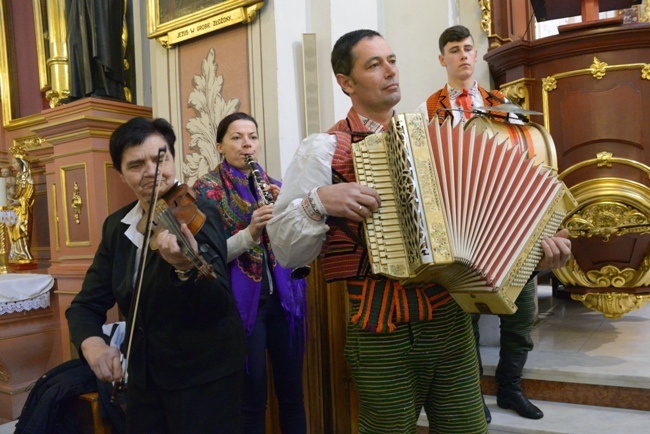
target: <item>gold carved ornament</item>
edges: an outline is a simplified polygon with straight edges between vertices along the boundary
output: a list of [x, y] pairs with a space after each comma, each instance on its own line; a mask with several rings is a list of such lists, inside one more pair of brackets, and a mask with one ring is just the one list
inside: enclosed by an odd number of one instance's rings
[[478, 0], [479, 5], [481, 13], [481, 22], [480, 20], [481, 29], [487, 34], [488, 40], [490, 43], [490, 48], [497, 47], [502, 45], [513, 40], [510, 38], [503, 38], [495, 33], [493, 33], [492, 26], [493, 21], [492, 16], [491, 0]]
[[[584, 205], [568, 215], [563, 224], [569, 231], [569, 236], [573, 238], [598, 236], [603, 238], [603, 242], [608, 242], [611, 236], [618, 236], [631, 233], [650, 233], [650, 206], [645, 199], [650, 195], [647, 187], [641, 184], [623, 179], [611, 178], [601, 178], [580, 183], [571, 189], [578, 202]], [[602, 292], [596, 291], [583, 294], [571, 294], [572, 298], [581, 302], [587, 307], [603, 313], [605, 317], [612, 319], [619, 318], [630, 311], [643, 307], [650, 299], [650, 294], [625, 293], [625, 288], [636, 288], [650, 285], [650, 257], [645, 257], [637, 270], [629, 267], [621, 269], [612, 265], [606, 265], [599, 270], [583, 271], [573, 257], [561, 268], [553, 272], [565, 285], [590, 288], [621, 288], [618, 292]], [[580, 168], [590, 165], [603, 169], [611, 168], [615, 164], [622, 164], [634, 167], [643, 171], [650, 176], [650, 167], [636, 161], [614, 157], [612, 153], [604, 151], [597, 154], [596, 158], [581, 162], [560, 173], [560, 180]]]
[[534, 82], [534, 79], [522, 78], [523, 79], [516, 80], [512, 82], [506, 83], [499, 88], [507, 99], [527, 110], [530, 109], [530, 94], [528, 85]]
[[588, 294], [571, 294], [572, 299], [582, 302], [586, 307], [602, 313], [607, 319], [619, 319], [625, 314], [643, 307], [650, 301], [650, 295], [644, 294], [639, 295], [620, 293], [592, 293]]
[[642, 6], [643, 8], [643, 13], [639, 15], [641, 16], [639, 18], [639, 22], [650, 22], [650, 1], [648, 0], [643, 0]]
[[77, 181], [74, 181], [73, 188], [73, 195], [71, 199], [71, 207], [73, 208], [75, 221], [78, 224], [80, 224], [80, 216], [83, 203], [82, 199], [80, 195], [79, 186]]
[[492, 19], [491, 14], [491, 0], [479, 0], [478, 2], [480, 6], [481, 10], [481, 22], [480, 22], [482, 30], [489, 35], [491, 32]]

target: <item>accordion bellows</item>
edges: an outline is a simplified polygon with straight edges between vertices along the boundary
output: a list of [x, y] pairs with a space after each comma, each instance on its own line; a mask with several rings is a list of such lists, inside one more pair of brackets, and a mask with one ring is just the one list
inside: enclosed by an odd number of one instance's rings
[[448, 122], [440, 126], [435, 121], [428, 128], [422, 114], [400, 114], [393, 117], [388, 131], [370, 136], [353, 145], [353, 159], [358, 183], [377, 189], [382, 199], [381, 207], [363, 223], [372, 271], [400, 281], [406, 287], [435, 282], [444, 285], [464, 311], [475, 313], [509, 314], [516, 311], [515, 301], [542, 256], [541, 235], [552, 236], [558, 229], [568, 211], [576, 205], [568, 190], [552, 171], [526, 157], [522, 150], [485, 133], [477, 134], [474, 127], [465, 130]]

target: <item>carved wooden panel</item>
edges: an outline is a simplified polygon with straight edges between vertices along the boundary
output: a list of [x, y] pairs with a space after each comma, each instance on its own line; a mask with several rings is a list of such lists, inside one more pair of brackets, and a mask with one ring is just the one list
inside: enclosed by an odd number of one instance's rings
[[[650, 109], [650, 82], [642, 78], [640, 68], [634, 68], [627, 64], [616, 66], [622, 69], [609, 72], [599, 80], [590, 74], [585, 74], [568, 77], [557, 80], [557, 88], [548, 93], [548, 128], [556, 143], [559, 161], [559, 171], [561, 172], [585, 160], [596, 158], [600, 152], [610, 152], [616, 157], [644, 163], [648, 162], [648, 144], [643, 142], [643, 136], [648, 137], [650, 130], [642, 115]], [[593, 165], [574, 172], [564, 179], [569, 186], [594, 178], [611, 177], [622, 178], [648, 185], [646, 173], [621, 164], [605, 168]]]

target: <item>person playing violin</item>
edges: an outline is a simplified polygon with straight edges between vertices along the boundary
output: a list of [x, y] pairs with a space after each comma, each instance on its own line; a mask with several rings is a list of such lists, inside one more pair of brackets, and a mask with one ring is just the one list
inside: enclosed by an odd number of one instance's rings
[[[184, 223], [180, 225], [180, 233], [163, 229], [155, 233], [156, 252], [145, 246], [146, 237], [136, 229], [150, 207], [156, 183], [163, 199], [175, 184], [174, 145], [176, 138], [171, 126], [166, 120], [137, 117], [116, 128], [110, 139], [110, 153], [113, 163], [121, 178], [137, 196], [137, 200], [107, 217], [103, 225], [101, 242], [83, 282], [82, 288], [66, 312], [72, 342], [100, 380], [115, 383], [124, 377], [120, 350], [109, 345], [102, 331], [107, 311], [117, 303], [121, 315], [128, 318], [126, 343], [131, 346], [128, 352], [127, 431], [137, 433], [240, 433], [240, 394], [245, 362], [245, 333], [235, 304], [226, 270], [226, 242], [220, 215], [215, 206], [199, 197], [194, 205], [207, 217], [199, 231], [193, 234]], [[200, 254], [211, 269], [210, 275], [201, 275], [193, 265], [192, 255]], [[184, 237], [191, 248], [189, 254], [184, 254], [179, 245], [179, 237]], [[137, 272], [142, 254], [145, 254], [143, 273]], [[129, 342], [129, 330], [134, 334]]]
[[238, 112], [226, 116], [217, 127], [217, 149], [224, 159], [217, 167], [198, 180], [193, 187], [197, 194], [214, 202], [219, 210], [228, 239], [228, 268], [238, 308], [248, 336], [249, 353], [242, 397], [242, 417], [245, 434], [263, 434], [265, 430], [265, 413], [267, 401], [267, 350], [271, 364], [275, 393], [278, 400], [280, 429], [283, 434], [306, 434], [306, 416], [303, 402], [302, 377], [304, 342], [304, 322], [306, 305], [305, 280], [291, 278], [291, 270], [277, 264], [265, 227], [273, 212], [273, 202], [280, 191], [279, 182], [270, 179], [256, 162], [260, 146], [257, 123], [254, 118], [244, 113]]

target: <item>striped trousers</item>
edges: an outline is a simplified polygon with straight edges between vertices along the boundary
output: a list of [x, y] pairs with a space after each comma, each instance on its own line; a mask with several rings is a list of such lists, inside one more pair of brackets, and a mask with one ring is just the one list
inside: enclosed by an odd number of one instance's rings
[[434, 311], [432, 320], [398, 325], [395, 331], [388, 333], [372, 333], [364, 331], [352, 323], [348, 324], [345, 357], [351, 365], [354, 384], [359, 396], [359, 434], [415, 434], [421, 408], [425, 409], [430, 425], [430, 433], [452, 433], [475, 434], [488, 433], [482, 403], [475, 343], [472, 332], [470, 316], [462, 311], [453, 300]]

